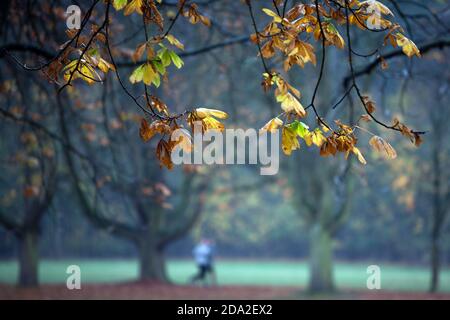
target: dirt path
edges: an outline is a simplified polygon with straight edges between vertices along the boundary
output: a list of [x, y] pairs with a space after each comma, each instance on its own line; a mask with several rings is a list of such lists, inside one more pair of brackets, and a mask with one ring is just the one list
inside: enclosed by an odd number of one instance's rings
[[129, 283], [113, 284], [91, 284], [83, 286], [81, 290], [69, 290], [63, 285], [42, 285], [41, 287], [33, 289], [23, 289], [13, 286], [0, 284], [0, 299], [114, 299], [226, 299], [345, 299], [441, 299], [450, 300], [450, 294], [436, 294], [400, 292], [387, 292], [383, 291], [375, 292], [367, 292], [352, 290], [346, 290], [335, 295], [325, 296], [309, 296], [297, 288], [287, 287], [245, 286], [225, 286], [206, 288], [200, 287], [171, 285], [154, 283], [130, 282]]
[[7, 285], [0, 285], [0, 299], [274, 299], [287, 298], [298, 292], [298, 288], [276, 287], [244, 286], [197, 287], [195, 286], [182, 286], [153, 283], [131, 282], [130, 283], [114, 284], [91, 284], [83, 286], [81, 290], [69, 290], [63, 285], [44, 285], [35, 289], [25, 289]]

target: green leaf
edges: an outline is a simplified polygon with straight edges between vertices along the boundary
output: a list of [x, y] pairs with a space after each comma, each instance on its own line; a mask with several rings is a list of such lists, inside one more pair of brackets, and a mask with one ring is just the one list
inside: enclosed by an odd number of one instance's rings
[[159, 87], [161, 82], [160, 77], [160, 75], [156, 73], [155, 74], [155, 75], [152, 81], [152, 82], [155, 86], [156, 87], [158, 88]]
[[184, 63], [182, 59], [173, 51], [169, 51], [169, 54], [172, 61], [175, 66], [179, 69], [183, 66]]
[[146, 64], [144, 64], [142, 65], [141, 65], [134, 70], [129, 78], [129, 81], [134, 84], [135, 83], [142, 81], [144, 74], [144, 66]]
[[296, 120], [290, 124], [289, 123], [289, 127], [297, 133], [297, 135], [303, 138], [309, 133], [309, 126], [302, 122], [297, 120]]
[[161, 60], [162, 65], [165, 67], [169, 66], [171, 62], [171, 57], [169, 51], [165, 48], [161, 50], [160, 50], [158, 54], [158, 56]]
[[162, 75], [164, 75], [166, 73], [166, 69], [162, 64], [160, 61], [156, 60], [152, 61], [152, 62], [156, 70]]
[[113, 7], [118, 11], [123, 9], [127, 4], [127, 1], [129, 0], [114, 0], [113, 3]]

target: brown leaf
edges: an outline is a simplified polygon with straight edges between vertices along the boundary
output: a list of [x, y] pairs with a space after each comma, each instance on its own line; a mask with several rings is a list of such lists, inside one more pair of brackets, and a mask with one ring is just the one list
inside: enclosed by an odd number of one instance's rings
[[373, 136], [369, 141], [369, 143], [372, 147], [373, 149], [382, 154], [388, 159], [394, 159], [398, 156], [394, 148], [386, 141], [380, 137], [378, 136]]
[[161, 139], [157, 145], [156, 156], [159, 160], [161, 166], [167, 167], [170, 171], [173, 167], [173, 163], [171, 159], [170, 147], [168, 143], [165, 140]]

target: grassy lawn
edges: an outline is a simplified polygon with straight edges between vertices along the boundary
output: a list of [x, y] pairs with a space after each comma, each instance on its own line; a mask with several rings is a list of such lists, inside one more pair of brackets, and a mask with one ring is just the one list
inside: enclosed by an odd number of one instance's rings
[[[248, 260], [219, 260], [216, 267], [219, 284], [293, 286], [305, 287], [308, 279], [307, 265], [303, 262], [287, 261]], [[68, 265], [75, 264], [81, 266], [82, 282], [110, 282], [127, 281], [136, 279], [138, 271], [137, 260], [74, 260], [59, 260], [55, 261], [45, 260], [40, 265], [40, 278], [43, 283], [64, 283], [67, 276], [65, 272]], [[380, 264], [381, 272], [381, 289], [405, 291], [426, 291], [429, 283], [429, 271], [425, 268], [384, 264]], [[365, 289], [367, 276], [366, 271], [368, 263], [336, 263], [335, 268], [335, 276], [338, 287], [343, 288], [356, 288]], [[168, 270], [170, 278], [177, 283], [183, 284], [187, 283], [190, 276], [196, 272], [194, 262], [185, 260], [171, 260], [168, 264]], [[0, 282], [7, 283], [14, 283], [17, 276], [17, 263], [13, 261], [0, 261]], [[450, 267], [441, 272], [441, 291], [450, 292]]]

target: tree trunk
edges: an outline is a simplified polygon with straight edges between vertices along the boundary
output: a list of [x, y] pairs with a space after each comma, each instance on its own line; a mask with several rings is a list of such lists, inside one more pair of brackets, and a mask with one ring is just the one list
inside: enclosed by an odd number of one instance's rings
[[38, 232], [30, 230], [25, 230], [19, 237], [19, 258], [18, 256], [19, 264], [19, 277], [18, 282], [19, 286], [24, 287], [34, 287], [38, 285]]
[[432, 238], [431, 259], [431, 275], [430, 292], [434, 293], [438, 291], [439, 284], [440, 262], [440, 255], [439, 238], [434, 236]]
[[310, 241], [310, 270], [309, 291], [312, 293], [326, 293], [334, 291], [333, 267], [332, 264], [332, 238], [328, 230], [326, 230], [321, 224], [316, 224], [311, 228]]
[[139, 248], [139, 277], [141, 281], [150, 281], [167, 282], [168, 280], [166, 273], [164, 255], [162, 250], [157, 248], [156, 243], [145, 238], [140, 241]]
[[433, 174], [434, 178], [433, 183], [433, 223], [431, 235], [431, 275], [430, 292], [437, 292], [439, 284], [440, 260], [440, 243], [439, 245], [443, 221], [443, 216], [441, 197], [441, 177], [442, 173], [441, 168], [441, 163], [439, 155], [440, 153], [440, 144], [435, 143], [433, 153]]

